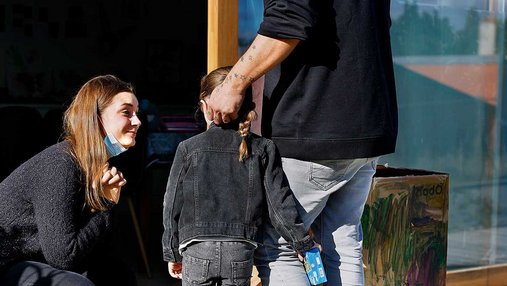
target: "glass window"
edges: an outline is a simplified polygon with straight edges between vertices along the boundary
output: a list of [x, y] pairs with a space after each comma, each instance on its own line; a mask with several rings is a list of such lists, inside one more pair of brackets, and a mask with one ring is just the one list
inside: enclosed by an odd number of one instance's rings
[[408, 1], [393, 1], [391, 7], [392, 24], [391, 35], [400, 113], [398, 146], [395, 154], [383, 157], [382, 161], [395, 166], [436, 170], [449, 173], [451, 180], [449, 206], [448, 269], [502, 263], [507, 261], [507, 248], [502, 238], [507, 234], [507, 209], [501, 199], [507, 195], [505, 154], [505, 105], [501, 100], [504, 87], [503, 73], [504, 65], [504, 1], [462, 0], [438, 0]]

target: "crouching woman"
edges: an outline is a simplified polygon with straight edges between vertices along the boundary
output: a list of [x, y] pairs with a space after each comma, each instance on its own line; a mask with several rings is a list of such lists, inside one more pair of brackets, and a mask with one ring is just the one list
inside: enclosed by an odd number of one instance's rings
[[96, 248], [100, 243], [111, 224], [111, 208], [119, 201], [121, 188], [126, 182], [121, 172], [108, 165], [108, 159], [120, 153], [135, 144], [135, 137], [141, 121], [137, 118], [138, 103], [132, 86], [111, 75], [94, 77], [83, 85], [66, 111], [64, 117], [65, 140], [47, 148], [21, 165], [0, 183], [0, 285], [95, 285], [85, 274], [93, 263], [92, 257], [100, 259]]

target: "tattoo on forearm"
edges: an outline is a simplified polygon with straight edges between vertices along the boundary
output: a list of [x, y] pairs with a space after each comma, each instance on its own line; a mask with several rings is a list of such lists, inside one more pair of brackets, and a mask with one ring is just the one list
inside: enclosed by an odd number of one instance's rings
[[[249, 61], [253, 61], [254, 57], [252, 55], [248, 55], [247, 57]], [[246, 55], [240, 57], [240, 62], [244, 63], [245, 61], [245, 57]]]
[[254, 78], [250, 76], [240, 75], [240, 79], [243, 81], [247, 81], [249, 85], [250, 84], [253, 83], [255, 79]]
[[[234, 74], [229, 74], [226, 78], [223, 83], [226, 84], [234, 79], [238, 79], [238, 78], [244, 82], [248, 82], [246, 83], [251, 84], [255, 81], [255, 78], [251, 76], [247, 76], [243, 74], [233, 73]], [[254, 59], [254, 56], [250, 54], [251, 55], [246, 55], [241, 56], [238, 62], [245, 63], [245, 56], [251, 63]], [[255, 49], [256, 49], [256, 46], [254, 45], [250, 48]]]
[[242, 74], [234, 73], [233, 75], [229, 75], [224, 82], [225, 83], [226, 83], [234, 78], [236, 79], [240, 78], [239, 79], [243, 81], [247, 81], [249, 85], [250, 84], [253, 83], [255, 79], [253, 78], [255, 77], [247, 76]]

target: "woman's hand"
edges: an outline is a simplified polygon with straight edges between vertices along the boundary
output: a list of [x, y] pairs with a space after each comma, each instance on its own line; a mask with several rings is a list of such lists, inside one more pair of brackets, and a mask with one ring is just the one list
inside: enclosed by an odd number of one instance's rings
[[108, 164], [106, 164], [103, 175], [101, 181], [104, 197], [112, 203], [117, 204], [119, 200], [120, 196], [121, 187], [125, 185], [127, 181], [123, 178], [123, 174], [114, 167], [110, 168]]
[[169, 262], [168, 265], [168, 269], [169, 273], [173, 278], [182, 279], [182, 263], [178, 262]]

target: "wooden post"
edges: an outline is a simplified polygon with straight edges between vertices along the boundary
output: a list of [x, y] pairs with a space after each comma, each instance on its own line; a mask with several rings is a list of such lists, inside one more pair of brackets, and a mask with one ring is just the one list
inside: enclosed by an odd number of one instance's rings
[[208, 0], [208, 59], [207, 64], [209, 72], [219, 67], [229, 65], [234, 65], [238, 58], [238, 0]]

